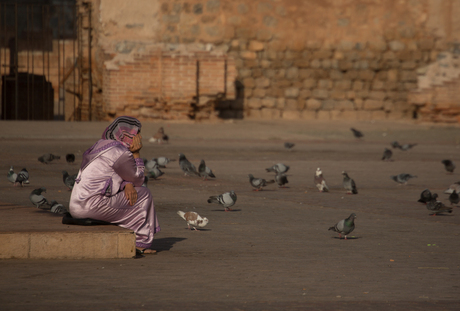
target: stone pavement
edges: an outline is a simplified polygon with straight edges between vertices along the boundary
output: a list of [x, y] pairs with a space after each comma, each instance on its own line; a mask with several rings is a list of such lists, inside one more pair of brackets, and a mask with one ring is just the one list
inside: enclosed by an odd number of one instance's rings
[[[71, 310], [204, 310], [332, 310], [459, 310], [459, 210], [456, 206], [452, 215], [431, 217], [424, 205], [416, 202], [422, 190], [428, 188], [439, 194], [442, 201], [448, 205], [447, 196], [441, 193], [452, 183], [460, 180], [459, 173], [446, 174], [440, 161], [447, 157], [460, 164], [460, 132], [458, 127], [394, 122], [271, 122], [237, 121], [217, 123], [146, 123], [142, 131], [145, 142], [143, 157], [165, 156], [175, 158], [182, 151], [196, 166], [202, 158], [215, 172], [217, 179], [207, 181], [183, 175], [175, 162], [169, 164], [163, 177], [148, 183], [154, 197], [162, 231], [157, 234], [154, 246], [159, 252], [139, 259], [4, 259], [0, 261], [0, 310], [46, 310], [60, 308]], [[1, 121], [0, 126], [0, 168], [6, 174], [11, 164], [18, 170], [26, 166], [30, 173], [30, 184], [23, 188], [13, 186], [5, 179], [0, 184], [0, 201], [33, 214], [48, 228], [60, 227], [60, 217], [45, 215], [33, 207], [28, 198], [31, 190], [44, 185], [47, 189], [46, 197], [67, 205], [70, 195], [63, 185], [61, 171], [77, 172], [78, 165], [68, 165], [63, 159], [45, 166], [36, 159], [45, 152], [63, 155], [74, 152], [79, 163], [82, 154], [99, 136], [108, 123], [18, 122]], [[264, 169], [280, 161], [290, 166], [288, 188], [280, 189], [272, 185], [259, 192], [252, 191], [246, 174], [251, 173], [257, 177], [272, 178]], [[352, 240], [341, 240], [328, 228], [353, 212], [358, 216]], [[185, 231], [186, 223], [176, 214], [177, 210], [194, 210], [211, 221], [202, 231]], [[208, 196], [222, 193], [232, 189], [239, 195], [234, 212], [224, 212], [219, 206], [206, 203]], [[393, 141], [419, 143], [409, 152], [394, 150], [392, 162], [380, 162], [383, 150]], [[346, 170], [357, 183], [359, 195], [345, 195], [341, 185], [341, 170]], [[320, 166], [331, 188], [331, 193], [318, 193], [313, 184], [313, 173]], [[7, 223], [0, 221], [0, 231], [24, 231], [43, 224], [16, 221]], [[147, 140], [162, 124], [172, 143], [165, 145], [146, 144]], [[405, 172], [418, 175], [405, 186], [396, 185], [388, 176]], [[362, 130], [366, 136], [361, 140], [354, 139], [348, 129], [352, 126]], [[282, 147], [285, 141], [297, 143], [290, 152]]]

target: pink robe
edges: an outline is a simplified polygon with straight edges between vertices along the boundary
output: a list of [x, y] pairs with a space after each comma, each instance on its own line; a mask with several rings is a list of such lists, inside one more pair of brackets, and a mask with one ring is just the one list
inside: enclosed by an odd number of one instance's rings
[[[144, 164], [142, 158], [134, 159], [133, 154], [122, 144], [116, 141], [101, 139], [84, 154], [82, 165], [77, 177], [71, 196], [69, 207], [72, 218], [90, 218], [110, 222], [132, 230], [136, 233], [136, 247], [145, 248], [151, 248], [155, 233], [160, 231], [154, 207], [152, 195], [148, 188], [140, 186], [144, 183]], [[137, 202], [131, 207], [123, 191], [126, 183], [133, 183], [138, 194]]]

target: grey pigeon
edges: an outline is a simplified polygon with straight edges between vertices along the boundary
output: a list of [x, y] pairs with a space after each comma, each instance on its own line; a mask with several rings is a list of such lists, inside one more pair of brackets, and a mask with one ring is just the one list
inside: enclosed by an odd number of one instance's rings
[[201, 176], [200, 175], [197, 171], [195, 166], [190, 162], [187, 159], [183, 153], [179, 153], [179, 165], [182, 170], [186, 176], [189, 175], [193, 174], [197, 176]]
[[342, 170], [343, 180], [343, 187], [347, 190], [347, 194], [356, 194], [358, 193], [356, 185], [353, 179], [352, 179], [348, 176], [347, 172], [343, 171]]
[[390, 176], [391, 179], [399, 183], [399, 184], [403, 184], [406, 185], [409, 180], [409, 179], [413, 178], [417, 178], [417, 176], [409, 174], [403, 173], [402, 174], [394, 175], [395, 176]]
[[148, 188], [148, 184], [149, 178], [148, 176], [144, 176], [144, 181], [142, 185], [140, 186]]
[[292, 149], [295, 145], [294, 143], [286, 142], [285, 141], [284, 146], [286, 149]]
[[455, 190], [450, 194], [449, 198], [448, 198], [452, 206], [454, 204], [457, 205], [460, 201], [460, 199], [458, 194]]
[[438, 214], [446, 213], [452, 213], [452, 208], [450, 207], [445, 206], [442, 202], [436, 200], [438, 196], [435, 192], [432, 196], [432, 200], [428, 202], [426, 206], [429, 211], [434, 212], [430, 215], [434, 216]]
[[266, 168], [266, 171], [269, 172], [274, 172], [278, 174], [279, 173], [286, 173], [289, 169], [290, 167], [282, 163], [278, 163], [269, 168]]
[[64, 184], [68, 187], [69, 190], [72, 190], [74, 186], [76, 178], [77, 178], [77, 174], [72, 175], [68, 175], [70, 174], [66, 171], [64, 169], [62, 172], [63, 176], [63, 180]]
[[338, 233], [339, 233], [339, 238], [342, 238], [342, 235], [344, 235], [346, 241], [347, 239], [347, 235], [351, 233], [355, 228], [355, 226], [354, 221], [357, 217], [355, 213], [352, 213], [349, 217], [340, 221], [334, 226], [329, 228], [328, 230], [332, 230]]
[[207, 180], [208, 177], [215, 178], [217, 178], [216, 177], [213, 172], [209, 167], [207, 167], [204, 160], [201, 160], [200, 163], [198, 170], [199, 173], [201, 177], [203, 177], [204, 180]]
[[38, 208], [43, 205], [48, 204], [47, 200], [46, 199], [42, 194], [42, 192], [46, 192], [46, 188], [42, 187], [32, 191], [29, 198], [33, 205], [34, 205]]
[[154, 167], [158, 165], [158, 162], [157, 164], [156, 159], [149, 160], [145, 159], [143, 159], [145, 168], [146, 171], [148, 172], [152, 171]]
[[164, 173], [159, 168], [157, 164], [151, 169], [151, 170], [147, 172], [147, 176], [150, 178], [152, 178], [156, 179], [163, 175]]
[[329, 190], [328, 185], [327, 187], [326, 181], [323, 176], [321, 169], [318, 167], [315, 173], [314, 177], [314, 181], [315, 185], [321, 193], [322, 192], [328, 192]]
[[390, 149], [386, 148], [385, 149], [383, 155], [382, 160], [389, 161], [390, 161], [390, 160], [392, 156], [392, 151]]
[[350, 128], [350, 129], [353, 133], [354, 137], [359, 139], [360, 138], [364, 136], [364, 134], [360, 131], [353, 128]]
[[17, 174], [17, 177], [15, 183], [19, 183], [22, 187], [24, 183], [27, 184], [29, 179], [29, 174], [25, 167]]
[[399, 148], [400, 149], [404, 151], [406, 151], [412, 148], [418, 144], [402, 144], [404, 145], [400, 145]]
[[454, 190], [458, 193], [460, 193], [460, 181], [459, 181], [457, 182], [456, 182], [450, 185], [448, 189], [443, 192], [446, 194], [451, 194]]
[[447, 172], [452, 173], [454, 172], [454, 170], [456, 167], [452, 161], [447, 159], [446, 160], [442, 160], [442, 162], [444, 165]]
[[432, 200], [432, 195], [429, 189], [424, 189], [426, 190], [423, 190], [420, 196], [420, 198], [417, 202], [425, 203], [425, 204]]
[[152, 160], [155, 160], [158, 164], [160, 168], [166, 168], [166, 165], [171, 162], [173, 161], [177, 161], [174, 159], [172, 159], [164, 157], [159, 157], [155, 159]]
[[217, 196], [210, 196], [208, 200], [206, 201], [209, 203], [216, 203], [221, 205], [224, 207], [225, 211], [231, 210], [230, 207], [234, 205], [237, 201], [237, 197], [236, 193], [232, 190], [230, 191]]
[[279, 173], [275, 176], [275, 180], [277, 184], [278, 184], [280, 188], [284, 188], [285, 187], [284, 185], [288, 183], [288, 180], [286, 175], [281, 173]]
[[179, 211], [176, 213], [186, 221], [189, 229], [191, 230], [190, 226], [192, 226], [196, 231], [197, 229], [195, 228], [202, 228], [207, 225], [209, 221], [206, 217], [201, 217], [198, 213], [194, 212], [187, 212]]
[[75, 155], [70, 153], [71, 154], [66, 154], [66, 159], [67, 163], [71, 164], [75, 162]]
[[50, 211], [53, 213], [60, 214], [64, 214], [68, 212], [64, 205], [63, 205], [59, 203], [54, 200], [53, 200], [49, 203], [50, 207]]
[[401, 146], [397, 141], [393, 141], [391, 144], [391, 145], [394, 149], [402, 147]]
[[274, 180], [270, 180], [268, 181], [264, 179], [260, 178], [253, 178], [255, 177], [251, 174], [248, 174], [250, 184], [255, 188], [254, 191], [258, 191], [262, 190], [263, 187], [267, 186], [267, 184], [270, 184], [275, 182]]
[[12, 167], [11, 165], [10, 168], [7, 174], [8, 181], [9, 181], [14, 184], [15, 184], [17, 177], [17, 175], [14, 171], [13, 165]]
[[60, 159], [60, 156], [58, 156], [51, 154], [48, 153], [43, 155], [38, 158], [39, 161], [45, 164], [47, 164], [52, 161], [56, 159]]

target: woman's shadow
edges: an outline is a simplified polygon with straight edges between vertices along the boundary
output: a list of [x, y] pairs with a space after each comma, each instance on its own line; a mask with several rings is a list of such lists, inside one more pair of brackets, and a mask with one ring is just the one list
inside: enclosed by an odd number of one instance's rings
[[168, 238], [162, 238], [156, 239], [154, 240], [153, 249], [154, 249], [158, 252], [164, 251], [168, 251], [173, 247], [175, 243], [180, 242], [186, 239], [187, 238], [166, 237]]

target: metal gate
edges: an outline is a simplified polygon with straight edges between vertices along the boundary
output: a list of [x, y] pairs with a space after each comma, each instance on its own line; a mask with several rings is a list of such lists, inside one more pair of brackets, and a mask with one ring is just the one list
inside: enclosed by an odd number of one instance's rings
[[90, 58], [90, 27], [83, 27], [83, 20], [90, 16], [90, 7], [77, 5], [75, 0], [61, 0], [27, 1], [12, 0], [0, 2], [0, 47], [1, 103], [1, 120], [81, 120], [84, 80], [88, 80], [91, 70], [84, 68]]

